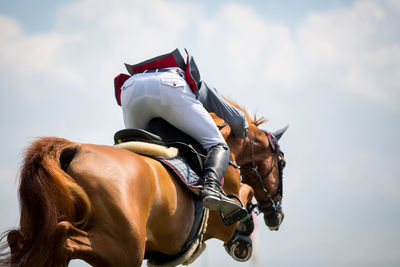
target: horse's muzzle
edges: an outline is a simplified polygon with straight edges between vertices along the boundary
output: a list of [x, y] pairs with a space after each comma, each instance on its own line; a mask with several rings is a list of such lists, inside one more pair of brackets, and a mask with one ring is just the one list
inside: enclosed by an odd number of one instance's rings
[[282, 222], [284, 218], [284, 213], [281, 211], [268, 215], [264, 215], [264, 219], [265, 223], [271, 231], [275, 231], [279, 230], [280, 225]]

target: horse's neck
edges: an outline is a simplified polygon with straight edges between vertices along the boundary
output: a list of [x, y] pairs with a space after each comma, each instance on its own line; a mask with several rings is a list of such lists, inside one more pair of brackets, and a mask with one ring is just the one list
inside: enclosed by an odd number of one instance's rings
[[248, 156], [252, 156], [250, 154], [246, 154], [248, 149], [248, 138], [229, 138], [226, 140], [230, 148], [232, 154], [237, 164], [242, 164], [243, 160], [246, 155]]

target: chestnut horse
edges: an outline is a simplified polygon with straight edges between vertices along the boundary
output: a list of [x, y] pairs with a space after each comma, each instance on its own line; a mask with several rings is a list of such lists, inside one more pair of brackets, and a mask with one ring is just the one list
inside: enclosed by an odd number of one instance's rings
[[[67, 266], [71, 259], [81, 259], [93, 266], [141, 266], [145, 253], [154, 251], [169, 255], [174, 255], [180, 252], [188, 237], [194, 221], [194, 203], [192, 193], [184, 187], [157, 161], [148, 157], [110, 146], [77, 143], [54, 137], [45, 137], [37, 140], [27, 149], [20, 174], [19, 189], [19, 197], [21, 208], [20, 228], [5, 233], [10, 251], [7, 251], [7, 244], [3, 244], [0, 265], [23, 266]], [[230, 127], [214, 115], [217, 125], [221, 125], [221, 131], [231, 149], [231, 164], [227, 170], [223, 187], [226, 193], [238, 195], [245, 206], [254, 196], [258, 203], [260, 211], [264, 212], [264, 220], [271, 230], [277, 230], [283, 218], [283, 212], [280, 206], [282, 195], [282, 171], [285, 161], [282, 153], [277, 146], [277, 140], [257, 127], [263, 120], [252, 119], [246, 114], [249, 125], [249, 136], [241, 139], [231, 134]], [[227, 227], [223, 224], [219, 213], [211, 211], [208, 218], [208, 226], [202, 241], [212, 238], [216, 238], [226, 242], [232, 238], [238, 223]]]

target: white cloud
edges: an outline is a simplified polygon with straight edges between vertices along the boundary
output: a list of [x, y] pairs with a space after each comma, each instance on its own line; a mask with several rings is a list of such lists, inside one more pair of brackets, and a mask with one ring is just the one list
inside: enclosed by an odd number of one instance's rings
[[50, 77], [57, 76], [57, 80], [72, 82], [76, 81], [78, 77], [75, 71], [62, 63], [59, 59], [63, 51], [67, 49], [70, 44], [78, 42], [80, 38], [78, 33], [69, 34], [53, 31], [45, 33], [35, 34], [25, 34], [18, 22], [11, 18], [0, 14], [0, 24], [4, 30], [0, 34], [0, 47], [1, 45], [0, 56], [1, 60], [0, 67], [2, 71], [2, 81], [14, 83], [14, 88], [19, 90], [21, 94], [24, 90], [26, 94], [33, 91], [25, 90], [29, 80], [38, 75]]
[[400, 69], [400, 36], [396, 34], [400, 19], [400, 10], [392, 9], [389, 1], [360, 1], [353, 4], [352, 9], [341, 9], [332, 11], [310, 14], [297, 31], [297, 38], [299, 51], [302, 55], [302, 61], [309, 72], [304, 74], [311, 78], [311, 74], [318, 73], [320, 79], [336, 87], [381, 103], [395, 106], [400, 104], [400, 88], [398, 80]]
[[253, 85], [258, 83], [274, 84], [278, 83], [283, 86], [290, 87], [294, 85], [295, 75], [293, 67], [294, 49], [289, 30], [285, 25], [268, 21], [261, 17], [256, 10], [245, 5], [237, 4], [230, 4], [223, 7], [217, 15], [213, 18], [204, 20], [206, 21], [199, 26], [199, 41], [201, 48], [201, 58], [205, 57], [209, 58], [210, 62], [217, 61], [208, 72], [218, 74], [213, 76], [223, 77], [224, 83], [228, 83], [227, 87], [241, 87], [244, 85]]
[[195, 47], [194, 57], [201, 62], [203, 77], [220, 82], [227, 88], [232, 88], [240, 94], [240, 88], [247, 85], [252, 90], [259, 92], [259, 88], [276, 88], [292, 91], [317, 85], [326, 86], [332, 90], [339, 89], [385, 104], [398, 105], [400, 101], [398, 79], [400, 72], [400, 38], [395, 33], [400, 11], [396, 1], [358, 1], [350, 8], [310, 13], [298, 27], [290, 28], [283, 23], [269, 20], [263, 17], [253, 8], [243, 4], [225, 4], [212, 18], [206, 15], [200, 5], [184, 3], [173, 3], [159, 0], [145, 1], [131, 1], [119, 0], [110, 4], [105, 1], [83, 0], [66, 5], [58, 12], [55, 26], [50, 32], [26, 34], [16, 21], [6, 16], [0, 16], [0, 24], [4, 26], [0, 35], [2, 65], [5, 82], [17, 72], [22, 79], [13, 78], [12, 82], [21, 85], [21, 80], [39, 75], [39, 80], [55, 77], [63, 82], [95, 91], [94, 87], [109, 85], [115, 72], [124, 71], [122, 62], [127, 61], [131, 63], [174, 49], [179, 44]]
[[120, 59], [144, 60], [159, 53], [165, 53], [175, 48], [181, 36], [188, 27], [190, 22], [197, 18], [191, 14], [197, 14], [192, 10], [195, 8], [193, 4], [171, 3], [159, 0], [141, 1], [130, 1], [122, 0], [114, 1], [109, 3], [105, 1], [84, 0], [70, 4], [59, 11], [56, 27], [62, 31], [68, 32], [77, 30], [85, 34], [86, 39], [84, 44], [97, 52], [100, 60], [108, 60], [112, 61], [113, 57]]
[[325, 87], [329, 90], [341, 90], [355, 96], [363, 97], [375, 102], [394, 107], [400, 105], [400, 88], [398, 79], [400, 71], [400, 36], [395, 34], [400, 23], [400, 8], [393, 8], [395, 1], [358, 1], [349, 8], [309, 13], [302, 23], [292, 29], [282, 23], [270, 21], [258, 15], [257, 10], [245, 5], [233, 4], [224, 6], [216, 16], [200, 24], [200, 44], [202, 48], [201, 57], [209, 55], [218, 61], [212, 68], [212, 72], [217, 74], [213, 79], [223, 78], [225, 84], [231, 87], [253, 87], [286, 89], [290, 91], [318, 86]]
[[[114, 75], [124, 70], [123, 63], [127, 61], [131, 63], [148, 58], [157, 54], [172, 51], [178, 42], [182, 32], [186, 30], [189, 25], [185, 22], [196, 18], [190, 16], [193, 5], [171, 4], [165, 1], [156, 0], [148, 1], [113, 1], [112, 5], [104, 1], [82, 0], [65, 6], [58, 11], [54, 27], [50, 31], [39, 33], [25, 33], [19, 23], [12, 18], [0, 14], [0, 24], [4, 30], [0, 31], [1, 60], [0, 64], [2, 83], [20, 90], [16, 93], [25, 95], [30, 92], [34, 95], [40, 93], [45, 94], [46, 90], [53, 90], [60, 85], [67, 85], [78, 90], [97, 92], [99, 87], [111, 87]], [[50, 86], [41, 85], [44, 80], [58, 81]], [[27, 81], [34, 90], [25, 90]]]

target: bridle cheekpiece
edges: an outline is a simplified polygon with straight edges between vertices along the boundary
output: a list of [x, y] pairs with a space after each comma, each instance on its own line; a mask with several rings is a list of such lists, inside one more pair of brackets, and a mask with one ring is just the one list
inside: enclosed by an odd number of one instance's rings
[[[279, 199], [276, 203], [274, 200], [279, 195], [281, 199], [283, 195], [283, 177], [282, 172], [285, 165], [283, 158], [284, 153], [280, 149], [277, 138], [272, 133], [263, 130], [267, 137], [272, 150], [275, 154], [274, 160], [271, 166], [267, 172], [262, 177], [258, 170], [258, 167], [255, 162], [254, 148], [254, 144], [253, 140], [249, 135], [248, 137], [250, 141], [252, 150], [252, 167], [243, 166], [238, 169], [247, 169], [251, 171], [257, 178], [255, 182], [249, 185], [251, 186], [257, 183], [259, 183], [266, 197], [265, 201], [259, 200], [257, 205], [252, 205], [251, 210], [257, 208], [259, 212], [257, 213], [268, 213], [265, 215], [269, 216], [269, 215], [273, 216], [281, 212], [282, 207]], [[275, 167], [277, 167], [279, 171], [279, 187], [276, 193], [272, 195], [269, 193], [264, 183], [264, 179], [272, 172]], [[268, 204], [271, 204], [267, 207], [262, 207]]]

